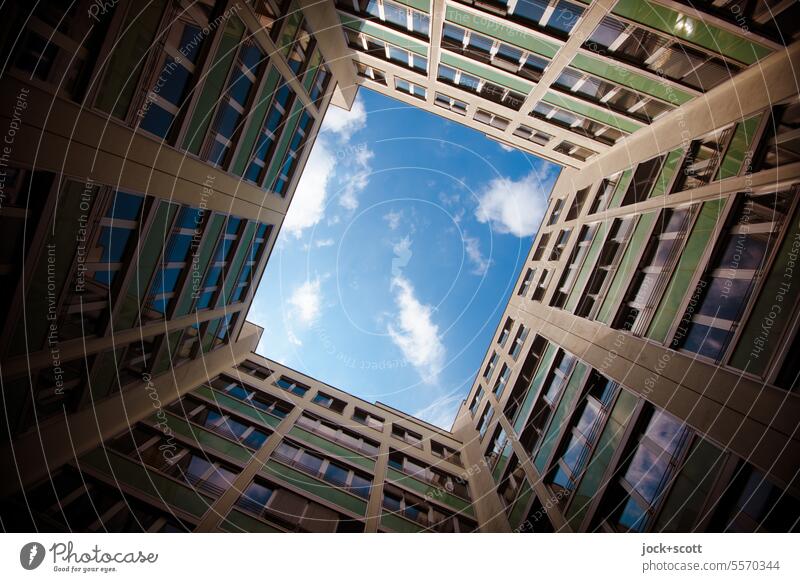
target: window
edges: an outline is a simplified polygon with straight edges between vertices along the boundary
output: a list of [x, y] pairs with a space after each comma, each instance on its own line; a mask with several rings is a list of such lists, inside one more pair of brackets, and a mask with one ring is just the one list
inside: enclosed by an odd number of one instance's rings
[[571, 232], [571, 228], [561, 230], [558, 238], [551, 252], [549, 260], [556, 261], [560, 259], [563, 251], [569, 239]]
[[359, 408], [356, 408], [352, 418], [355, 421], [366, 426], [368, 426], [379, 431], [383, 430], [385, 419], [371, 413], [365, 411]]
[[428, 38], [430, 30], [430, 17], [425, 13], [410, 8], [400, 3], [389, 0], [384, 0], [380, 3], [375, 0], [365, 0], [357, 2], [350, 0], [336, 0], [336, 5], [343, 10], [361, 15], [366, 18], [377, 20], [389, 27], [410, 35], [422, 38]]
[[532, 258], [533, 261], [537, 261], [541, 259], [546, 249], [549, 242], [550, 237], [550, 233], [546, 232], [541, 235], [537, 246]]
[[491, 378], [494, 369], [496, 365], [499, 360], [499, 355], [495, 352], [493, 352], [492, 355], [488, 361], [483, 373], [483, 377], [487, 380]]
[[385, 86], [386, 84], [386, 77], [385, 72], [368, 65], [354, 61], [358, 76], [362, 78], [368, 79]]
[[520, 284], [519, 289], [518, 287], [517, 295], [522, 296], [526, 296], [529, 290], [531, 284], [535, 275], [536, 270], [534, 269], [528, 268], [526, 272], [525, 276]]
[[334, 412], [341, 414], [344, 410], [346, 406], [346, 402], [342, 400], [329, 395], [321, 391], [320, 391], [313, 397], [312, 402], [329, 409]]
[[604, 297], [608, 286], [613, 279], [631, 236], [635, 222], [634, 218], [625, 218], [623, 219], [614, 219], [608, 231], [606, 238], [584, 290], [575, 312], [580, 317], [593, 319]]
[[385, 510], [403, 517], [433, 531], [444, 533], [470, 532], [477, 530], [477, 524], [459, 515], [455, 515], [439, 507], [428, 503], [421, 498], [391, 485], [387, 484], [384, 489], [382, 506]]
[[364, 523], [346, 516], [318, 503], [306, 499], [284, 488], [259, 478], [250, 483], [236, 502], [236, 508], [277, 525], [289, 531], [324, 533], [343, 532], [364, 532]]
[[456, 450], [447, 446], [432, 440], [431, 443], [431, 453], [435, 456], [449, 462], [459, 466], [463, 466], [460, 456], [460, 453]]
[[530, 348], [524, 360], [513, 388], [504, 406], [503, 412], [507, 419], [512, 422], [516, 420], [516, 415], [530, 390], [535, 390], [539, 386], [533, 386], [533, 376], [540, 361], [543, 351], [547, 345], [547, 341], [540, 336], [535, 335]]
[[245, 387], [239, 383], [222, 376], [212, 380], [212, 387], [225, 393], [232, 397], [247, 403], [253, 406], [259, 410], [281, 419], [285, 417], [293, 409], [293, 405], [272, 396], [266, 393], [256, 391]]
[[488, 426], [492, 419], [494, 411], [491, 405], [489, 404], [485, 407], [477, 425], [477, 429], [479, 433], [481, 439], [485, 436]]
[[[583, 115], [577, 114], [560, 107], [556, 107], [540, 100], [530, 113], [531, 116], [563, 128], [569, 131], [607, 145], [613, 145], [626, 134], [614, 126], [604, 124], [593, 120]], [[573, 157], [580, 157], [584, 161], [596, 153], [565, 141], [560, 146], [563, 152]]]
[[403, 92], [422, 100], [425, 100], [427, 93], [425, 87], [397, 77], [395, 79], [395, 88], [399, 91]]
[[693, 189], [709, 183], [714, 180], [726, 149], [733, 135], [733, 126], [718, 130], [699, 139], [693, 141], [684, 159], [682, 167], [677, 176], [673, 191], [681, 191]]
[[492, 470], [494, 468], [501, 457], [503, 450], [507, 443], [508, 439], [505, 431], [499, 423], [498, 423], [492, 436], [489, 442], [484, 456], [487, 464]]
[[380, 59], [394, 63], [398, 65], [424, 74], [427, 73], [428, 62], [426, 58], [407, 50], [387, 43], [382, 40], [349, 30], [345, 30], [349, 46], [356, 50], [364, 52]]
[[191, 396], [186, 396], [169, 406], [168, 410], [226, 438], [240, 442], [252, 450], [257, 450], [265, 443], [271, 432], [256, 427], [252, 422]]
[[502, 131], [506, 129], [509, 123], [509, 120], [487, 111], [486, 110], [478, 109], [475, 114], [474, 119], [480, 122], [491, 126]]
[[552, 149], [558, 153], [563, 154], [578, 160], [584, 162], [596, 154], [596, 152], [587, 148], [574, 144], [565, 140]]
[[434, 103], [438, 106], [451, 111], [460, 115], [466, 115], [468, 104], [465, 102], [437, 92], [436, 94]]
[[666, 281], [671, 274], [673, 265], [677, 260], [682, 241], [693, 212], [689, 207], [680, 209], [667, 209], [662, 212], [643, 254], [637, 270], [634, 274], [621, 308], [612, 325], [615, 329], [623, 329], [639, 335], [644, 333], [655, 309]]
[[723, 495], [710, 527], [710, 531], [733, 532], [797, 532], [800, 528], [800, 500], [789, 491], [774, 484], [766, 476], [751, 465], [742, 462], [735, 474], [732, 482]]
[[[127, 431], [111, 443], [111, 448], [180, 481], [184, 482], [191, 488], [216, 497], [222, 494], [232, 486], [240, 469], [217, 460], [205, 450], [201, 452], [182, 444], [168, 443], [165, 436], [148, 430], [137, 434]], [[170, 455], [163, 454], [165, 450], [170, 450]], [[149, 432], [150, 438], [144, 440]]]
[[464, 499], [470, 500], [469, 491], [465, 480], [430, 466], [426, 463], [392, 449], [390, 452], [388, 462], [389, 467], [426, 482]]
[[422, 435], [407, 429], [397, 424], [392, 424], [392, 436], [409, 444], [418, 448], [422, 448]]
[[363, 498], [368, 499], [372, 485], [371, 477], [354, 470], [338, 461], [332, 460], [317, 453], [306, 449], [301, 445], [284, 439], [278, 446], [273, 454], [274, 458], [299, 469], [309, 475]]
[[271, 376], [273, 372], [265, 367], [250, 361], [245, 360], [241, 365], [237, 366], [237, 369], [247, 374], [255, 377], [259, 379], [264, 380]]
[[311, 133], [311, 129], [314, 123], [314, 118], [304, 109], [300, 116], [300, 120], [289, 143], [289, 147], [280, 166], [280, 169], [272, 187], [273, 192], [282, 197], [286, 195], [288, 186], [292, 179], [299, 164], [300, 158]]
[[589, 212], [590, 215], [606, 210], [610, 203], [619, 181], [622, 175], [622, 172], [611, 177], [604, 179], [601, 183], [596, 194]]
[[518, 329], [513, 342], [509, 349], [509, 354], [516, 362], [521, 352], [530, 330], [523, 325], [520, 325]]
[[673, 349], [681, 349], [717, 360], [722, 359], [761, 274], [766, 269], [771, 250], [777, 242], [793, 197], [797, 194], [790, 191], [758, 195], [738, 194], [739, 200], [729, 219], [726, 231], [719, 239], [713, 256], [695, 290], [696, 304], [689, 308], [683, 317], [672, 343]]
[[494, 387], [493, 392], [499, 400], [501, 396], [506, 386], [511, 373], [511, 369], [505, 364], [502, 365], [501, 371], [497, 379]]
[[769, 132], [762, 145], [761, 162], [758, 167], [762, 169], [773, 168], [783, 166], [800, 161], [800, 138], [797, 131], [800, 126], [800, 102], [795, 102], [776, 106], [773, 111], [771, 122], [768, 126]]
[[578, 217], [585, 202], [591, 187], [587, 187], [577, 191], [574, 199], [566, 218], [567, 222], [575, 219]]
[[560, 198], [556, 199], [554, 205], [547, 223], [548, 226], [555, 224], [558, 220], [565, 200]]
[[309, 389], [309, 387], [285, 376], [282, 376], [273, 384], [287, 391], [300, 397], [303, 397]]
[[514, 4], [512, 17], [537, 28], [543, 29], [562, 37], [568, 35], [581, 19], [584, 9], [578, 5], [565, 0], [561, 0], [554, 4], [548, 0], [520, 0]]
[[[491, 101], [519, 111], [525, 99], [525, 95], [520, 94], [457, 69], [441, 64], [438, 70], [438, 80], [458, 87], [462, 89], [479, 95]], [[487, 112], [483, 112], [487, 114], [475, 119], [490, 124], [494, 117]], [[504, 119], [505, 124], [504, 129], [508, 122]], [[497, 124], [503, 123], [497, 120]]]
[[577, 360], [574, 356], [559, 349], [552, 363], [549, 371], [540, 389], [539, 394], [524, 429], [521, 441], [529, 453], [534, 453], [547, 427], [550, 418], [560, 400], [565, 387]]
[[348, 429], [346, 429], [335, 423], [321, 418], [307, 412], [305, 412], [297, 419], [297, 426], [322, 436], [328, 440], [334, 441], [347, 447], [374, 458], [378, 453], [380, 445], [376, 442]]
[[569, 427], [558, 450], [551, 470], [546, 480], [556, 492], [561, 505], [565, 505], [573, 493], [580, 480], [597, 443], [603, 426], [610, 412], [610, 408], [617, 389], [618, 385], [596, 371], [592, 370], [583, 396], [578, 403], [569, 422]]
[[559, 308], [563, 308], [569, 295], [573, 290], [577, 276], [592, 243], [598, 224], [596, 223], [581, 227], [580, 235], [576, 245], [565, 268], [551, 301], [551, 306]]
[[502, 329], [501, 330], [497, 340], [497, 344], [501, 347], [504, 347], [509, 336], [514, 323], [514, 320], [509, 317], [506, 320]]
[[479, 386], [472, 401], [470, 405], [470, 411], [473, 417], [474, 416], [481, 401], [484, 395], [483, 388]]
[[553, 137], [552, 135], [546, 133], [532, 128], [525, 125], [520, 125], [514, 130], [514, 135], [528, 141], [532, 142], [537, 145], [546, 146]]
[[203, 159], [219, 167], [227, 167], [237, 140], [257, 86], [257, 81], [263, 73], [266, 62], [265, 54], [260, 50], [254, 38], [242, 40], [239, 45], [237, 56], [228, 80], [228, 85], [224, 93], [220, 96], [215, 116], [208, 133], [207, 141], [202, 154]]
[[324, 63], [319, 65], [316, 69], [312, 83], [312, 87], [309, 95], [311, 99], [319, 109], [327, 90], [331, 77], [330, 69]]
[[545, 294], [547, 290], [547, 286], [549, 282], [549, 271], [545, 268], [540, 275], [539, 280], [532, 296], [532, 301], [541, 301]]
[[629, 531], [638, 532], [645, 531], [652, 522], [658, 501], [674, 475], [678, 461], [689, 440], [689, 432], [683, 423], [665, 412], [658, 410], [650, 413], [649, 418], [636, 446], [619, 472], [620, 477], [609, 494], [610, 505], [615, 508], [608, 521], [610, 526], [620, 531]]
[[[295, 99], [295, 94], [286, 82], [282, 81], [280, 86], [274, 92], [262, 127], [253, 150], [250, 155], [250, 162], [244, 176], [245, 179], [253, 183], [260, 185], [264, 182], [268, 165], [272, 158], [286, 124], [287, 117]], [[277, 73], [274, 69], [269, 74]]]

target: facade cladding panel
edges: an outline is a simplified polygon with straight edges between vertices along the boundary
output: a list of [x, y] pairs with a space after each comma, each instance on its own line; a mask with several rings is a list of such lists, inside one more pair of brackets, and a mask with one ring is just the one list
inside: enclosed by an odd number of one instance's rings
[[[800, 233], [797, 91], [786, 71], [798, 63], [796, 3], [689, 3], [643, 0], [478, 2], [470, 0], [222, 2], [118, 2], [98, 12], [98, 3], [81, 0], [67, 10], [62, 2], [41, 2], [33, 9], [4, 4], [0, 37], [9, 63], [2, 80], [3, 123], [22, 127], [3, 165], [1, 285], [0, 352], [3, 373], [2, 462], [2, 524], [8, 531], [300, 531], [309, 532], [796, 531], [800, 520], [798, 365], [797, 284], [793, 279]], [[245, 320], [248, 308], [328, 105], [351, 106], [359, 85], [438, 114], [564, 167], [492, 344], [449, 432], [381, 404], [369, 403], [253, 353], [262, 331]], [[746, 33], [736, 23], [741, 10], [753, 25]]]

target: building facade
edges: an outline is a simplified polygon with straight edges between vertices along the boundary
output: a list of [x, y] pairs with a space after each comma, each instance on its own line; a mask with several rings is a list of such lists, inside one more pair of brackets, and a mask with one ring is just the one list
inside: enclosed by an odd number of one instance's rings
[[[68, 11], [15, 12], [2, 20], [9, 56], [0, 111], [8, 148], [3, 150], [3, 287], [9, 309], [0, 316], [4, 398], [2, 520], [5, 530], [170, 531], [796, 531], [800, 517], [797, 358], [800, 284], [793, 275], [800, 245], [798, 99], [797, 3], [525, 0], [338, 0], [331, 2], [118, 3], [112, 10], [88, 1]], [[438, 114], [564, 166], [539, 231], [473, 386], [448, 433], [381, 404], [368, 403], [252, 353], [262, 332], [244, 318], [327, 105], [350, 106], [359, 84]]]

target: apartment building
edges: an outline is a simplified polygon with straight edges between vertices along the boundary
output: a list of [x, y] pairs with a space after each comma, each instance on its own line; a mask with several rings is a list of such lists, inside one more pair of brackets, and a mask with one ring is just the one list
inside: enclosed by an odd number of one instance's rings
[[[10, 308], [0, 316], [6, 436], [2, 515], [4, 529], [115, 531], [796, 531], [800, 514], [797, 371], [798, 285], [793, 275], [800, 241], [798, 115], [796, 3], [524, 0], [338, 0], [331, 2], [118, 3], [112, 10], [88, 1], [63, 14], [52, 10], [1, 19], [5, 38], [18, 36], [3, 81], [0, 115], [13, 143], [3, 161], [4, 292]], [[480, 130], [487, 136], [564, 166], [549, 207], [470, 393], [448, 433], [381, 404], [368, 403], [253, 353], [261, 333], [244, 317], [327, 105], [350, 106], [360, 85]]]

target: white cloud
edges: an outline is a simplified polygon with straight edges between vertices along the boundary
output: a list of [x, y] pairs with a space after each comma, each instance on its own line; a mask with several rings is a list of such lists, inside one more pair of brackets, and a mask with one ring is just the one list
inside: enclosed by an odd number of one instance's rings
[[403, 215], [402, 211], [390, 211], [382, 217], [387, 223], [390, 230], [396, 230], [400, 224]]
[[463, 239], [467, 256], [473, 266], [473, 270], [472, 273], [476, 275], [483, 275], [487, 272], [491, 262], [491, 260], [483, 256], [480, 247], [480, 243], [479, 239], [467, 236], [465, 232]]
[[349, 111], [336, 106], [329, 107], [324, 118], [321, 128], [321, 132], [328, 132], [336, 134], [344, 141], [349, 140], [352, 135], [366, 126], [367, 116], [367, 112], [361, 99], [356, 99], [353, 105]]
[[460, 406], [463, 399], [463, 395], [460, 390], [452, 394], [445, 395], [433, 401], [429, 405], [414, 412], [413, 416], [418, 418], [445, 430], [450, 430], [453, 424]]
[[336, 168], [336, 160], [326, 140], [318, 138], [311, 152], [289, 207], [282, 229], [298, 238], [302, 236], [304, 230], [317, 224], [324, 217], [328, 188]]
[[503, 151], [507, 152], [511, 152], [515, 151], [515, 148], [511, 146], [505, 144], [501, 142], [498, 142], [498, 144]]
[[314, 243], [316, 247], [321, 248], [334, 246], [335, 242], [333, 239], [319, 239], [314, 242]]
[[475, 212], [476, 219], [483, 223], [489, 223], [501, 233], [509, 233], [521, 237], [533, 235], [537, 230], [547, 207], [551, 176], [547, 172], [543, 174], [535, 171], [516, 181], [506, 178], [494, 178], [482, 191], [479, 196], [478, 206]]
[[322, 303], [321, 282], [318, 277], [314, 280], [308, 280], [295, 289], [289, 300], [290, 309], [293, 314], [301, 324], [308, 326], [315, 322], [321, 314]]
[[395, 302], [399, 311], [393, 323], [388, 326], [388, 333], [393, 342], [399, 347], [407, 361], [416, 369], [425, 383], [435, 383], [445, 361], [446, 351], [439, 334], [439, 328], [432, 320], [432, 307], [421, 303], [416, 297], [414, 289], [411, 283], [401, 275], [397, 275], [392, 278], [391, 288], [396, 291]]
[[350, 153], [348, 165], [353, 166], [352, 173], [343, 180], [345, 181], [339, 201], [339, 204], [347, 210], [355, 210], [359, 205], [357, 195], [366, 188], [369, 182], [369, 178], [372, 171], [370, 163], [375, 154], [363, 144], [357, 147]]

